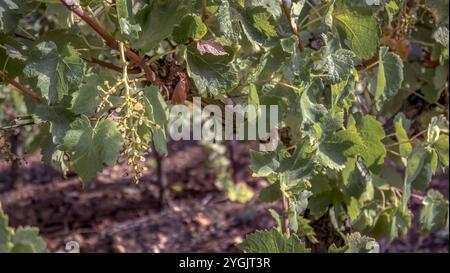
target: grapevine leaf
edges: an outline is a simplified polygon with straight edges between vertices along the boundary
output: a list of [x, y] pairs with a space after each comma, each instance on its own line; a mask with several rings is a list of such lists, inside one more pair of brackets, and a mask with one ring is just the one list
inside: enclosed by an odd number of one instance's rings
[[329, 35], [322, 35], [322, 39], [323, 39], [326, 45], [320, 49], [319, 53], [313, 55], [319, 55], [319, 59], [314, 61], [313, 68], [313, 72], [324, 74], [323, 78], [330, 82], [330, 83], [335, 84], [343, 80], [347, 80], [352, 73], [354, 64], [353, 61], [355, 55], [351, 50], [342, 49], [336, 44], [336, 40], [333, 36]]
[[154, 122], [157, 126], [151, 129], [153, 142], [157, 151], [162, 154], [166, 155], [168, 153], [167, 146], [167, 138], [165, 130], [168, 121], [167, 114], [167, 105], [160, 93], [157, 87], [153, 86], [144, 88], [144, 94], [147, 100], [151, 110], [148, 112], [150, 120]]
[[440, 28], [439, 26], [433, 34], [433, 37], [437, 42], [446, 47], [448, 47], [449, 43], [449, 31], [447, 27], [441, 26]]
[[304, 190], [297, 194], [293, 195], [289, 200], [288, 216], [289, 222], [289, 227], [292, 231], [297, 232], [298, 230], [298, 215], [302, 214], [307, 208], [308, 206], [308, 198], [309, 198], [313, 195], [311, 191], [305, 190]]
[[228, 54], [222, 46], [218, 43], [211, 40], [201, 40], [197, 42], [197, 48], [198, 52], [202, 55], [206, 53], [216, 56], [219, 56], [228, 55]]
[[46, 244], [44, 240], [39, 237], [39, 232], [37, 228], [24, 228], [20, 227], [15, 230], [8, 226], [8, 218], [2, 209], [1, 204], [0, 205], [0, 253], [13, 253], [17, 252], [26, 253], [42, 253], [46, 252]]
[[380, 248], [378, 243], [372, 238], [366, 236], [362, 236], [360, 233], [357, 232], [349, 234], [345, 236], [346, 246], [338, 248], [334, 244], [330, 247], [329, 252], [334, 253], [340, 253], [338, 252], [347, 253], [379, 253]]
[[421, 146], [417, 146], [412, 152], [408, 158], [405, 173], [405, 177], [403, 193], [403, 206], [406, 207], [406, 206], [411, 194], [411, 187], [421, 191], [425, 190], [432, 178], [432, 176], [436, 170], [437, 153], [432, 150], [425, 149]]
[[333, 19], [334, 25], [340, 33], [345, 44], [359, 57], [363, 59], [370, 59], [378, 48], [379, 38], [379, 29], [377, 21], [372, 14], [363, 13], [356, 9], [349, 7], [348, 1], [342, 0], [336, 2], [333, 14]]
[[208, 31], [206, 25], [202, 22], [202, 18], [200, 16], [186, 15], [176, 27], [173, 30], [172, 36], [175, 42], [180, 44], [184, 44], [192, 40], [196, 41], [201, 39], [205, 36]]
[[264, 202], [268, 203], [278, 201], [281, 197], [282, 191], [281, 193], [280, 187], [280, 183], [278, 182], [276, 182], [262, 189], [260, 193], [259, 198], [262, 202]]
[[269, 50], [261, 57], [255, 72], [252, 78], [254, 78], [254, 81], [263, 81], [268, 79], [272, 77], [273, 73], [277, 72], [281, 67], [286, 60], [290, 55], [283, 49], [282, 42], [288, 39], [283, 39], [278, 45], [274, 47]]
[[355, 120], [355, 127], [357, 130], [363, 143], [363, 144], [360, 148], [360, 153], [364, 160], [365, 165], [371, 170], [376, 172], [379, 170], [380, 166], [384, 164], [384, 159], [386, 155], [385, 147], [381, 141], [385, 137], [385, 133], [383, 128], [381, 124], [372, 116], [364, 116], [358, 113], [353, 116]]
[[349, 158], [346, 163], [346, 168], [343, 170], [342, 175], [345, 187], [346, 193], [350, 196], [352, 196], [359, 199], [363, 193], [369, 193], [369, 188], [371, 185], [372, 180], [372, 176], [369, 170], [365, 166], [363, 161], [358, 158]]
[[22, 16], [21, 5], [23, 1], [21, 0], [6, 0], [0, 2], [0, 32], [6, 33], [11, 32], [12, 32], [17, 28], [19, 21], [20, 20]]
[[270, 15], [264, 7], [258, 6], [259, 7], [255, 7], [249, 11], [247, 15], [251, 22], [254, 28], [268, 37], [276, 37], [277, 33], [274, 26], [272, 24]]
[[110, 165], [115, 163], [120, 150], [122, 147], [122, 137], [115, 122], [110, 120], [100, 120], [93, 129], [88, 118], [84, 116], [71, 123], [70, 128], [65, 137], [61, 149], [67, 151], [75, 153], [71, 158], [71, 165], [76, 173], [80, 176], [83, 181], [87, 182], [93, 178], [103, 167], [103, 163]]
[[237, 42], [239, 39], [240, 34], [239, 33], [239, 25], [237, 25], [235, 21], [232, 20], [232, 16], [233, 16], [231, 7], [230, 6], [230, 1], [226, 0], [220, 0], [218, 10], [217, 19], [219, 23], [219, 27], [221, 32], [225, 37], [233, 42]]
[[[41, 143], [41, 147], [42, 161], [46, 164], [55, 168], [65, 175], [69, 170], [68, 162], [66, 162], [65, 153], [58, 149], [58, 145], [53, 142], [52, 137], [48, 130], [50, 129], [46, 125], [46, 129], [42, 128], [41, 132], [45, 134], [45, 136]], [[48, 133], [44, 133], [45, 130]]]
[[441, 134], [443, 135], [440, 135], [438, 140], [434, 143], [433, 142], [433, 147], [439, 157], [439, 159], [443, 166], [446, 167], [449, 165], [449, 136], [447, 135]]
[[136, 21], [141, 26], [142, 32], [138, 40], [134, 43], [134, 47], [144, 52], [152, 50], [164, 39], [170, 36], [175, 25], [178, 24], [186, 13], [186, 9], [184, 8], [181, 0], [165, 0], [161, 1], [153, 1], [142, 9], [136, 14]]
[[240, 21], [244, 32], [249, 41], [251, 41], [254, 45], [259, 46], [268, 46], [273, 43], [277, 34], [275, 27], [273, 24], [273, 19], [270, 14], [265, 7], [261, 6], [254, 7], [247, 7], [240, 15]]
[[228, 63], [229, 57], [225, 56], [200, 55], [194, 46], [188, 46], [186, 54], [187, 67], [189, 76], [193, 79], [197, 88], [201, 94], [211, 93], [212, 95], [223, 94], [237, 86], [238, 82], [237, 71]]
[[10, 238], [12, 233], [12, 229], [8, 227], [8, 216], [4, 213], [0, 203], [0, 253], [5, 253], [9, 252], [10, 244], [9, 246]]
[[117, 0], [116, 3], [116, 8], [119, 20], [119, 25], [121, 33], [126, 37], [128, 37], [132, 39], [138, 39], [139, 37], [139, 33], [141, 29], [140, 25], [136, 24], [134, 18], [132, 10], [132, 4], [133, 4], [131, 0]]
[[97, 106], [100, 100], [98, 94], [97, 86], [101, 85], [100, 79], [98, 75], [93, 74], [88, 77], [85, 83], [83, 83], [78, 91], [73, 94], [72, 104], [71, 109], [75, 114], [82, 114], [88, 116], [94, 115]]
[[270, 229], [272, 230], [257, 231], [254, 233], [246, 236], [245, 240], [237, 246], [246, 253], [308, 253], [312, 251], [306, 247], [303, 241], [302, 241], [294, 234], [288, 238], [275, 229]]
[[409, 119], [407, 119], [403, 113], [399, 113], [395, 118], [394, 121], [395, 133], [397, 140], [399, 144], [399, 151], [403, 158], [408, 158], [408, 157], [412, 150], [412, 146], [410, 142], [409, 141], [408, 133], [411, 123]]
[[376, 218], [376, 222], [371, 231], [372, 235], [379, 237], [388, 235], [389, 240], [392, 241], [400, 235], [405, 235], [411, 225], [412, 216], [410, 210], [404, 210], [400, 208], [390, 206], [382, 211]]
[[37, 77], [37, 86], [45, 98], [51, 103], [59, 102], [65, 95], [69, 95], [70, 91], [77, 90], [83, 78], [84, 70], [84, 64], [79, 55], [71, 46], [66, 46], [61, 55], [59, 53], [55, 43], [51, 42], [42, 42], [30, 51], [30, 57], [27, 61], [24, 71], [25, 75], [31, 78]]
[[251, 161], [250, 169], [253, 171], [254, 176], [262, 177], [266, 177], [272, 174], [275, 174], [280, 166], [280, 163], [276, 152], [264, 152], [250, 151]]
[[354, 156], [358, 153], [358, 149], [363, 145], [361, 138], [356, 130], [346, 129], [348, 130], [343, 130], [331, 135], [321, 142], [318, 148], [318, 155], [321, 164], [329, 168], [337, 170], [342, 170], [345, 166], [346, 158]]
[[[14, 246], [10, 252], [33, 253], [46, 253], [46, 244], [44, 240], [39, 236], [39, 230], [36, 228], [19, 228], [15, 230], [14, 234], [11, 239], [11, 241]], [[18, 246], [29, 246], [24, 248]]]
[[274, 220], [275, 220], [276, 224], [276, 230], [281, 233], [283, 229], [282, 219], [281, 216], [276, 210], [272, 209], [268, 209], [269, 212]]
[[403, 63], [401, 59], [397, 54], [390, 52], [387, 47], [381, 47], [379, 54], [379, 62], [377, 74], [377, 78], [375, 94], [375, 99], [380, 99], [377, 102], [377, 107], [380, 109], [386, 101], [395, 96], [402, 84], [403, 80]]
[[50, 131], [52, 135], [52, 139], [53, 143], [57, 144], [61, 144], [66, 133], [70, 126], [70, 124], [75, 118], [75, 114], [70, 111], [63, 105], [47, 106], [48, 105], [39, 104], [35, 110], [35, 114], [37, 118], [46, 121], [50, 123]]
[[424, 232], [430, 232], [436, 230], [440, 228], [448, 228], [449, 222], [449, 201], [445, 200], [443, 195], [439, 192], [435, 190], [431, 189], [427, 194], [423, 201], [424, 206], [421, 210], [420, 215], [420, 220], [421, 230]]
[[227, 194], [228, 198], [232, 201], [236, 201], [242, 203], [248, 202], [248, 201], [252, 199], [254, 193], [253, 192], [252, 188], [249, 187], [246, 183], [241, 181], [242, 182], [237, 182], [236, 184], [232, 183], [232, 186], [227, 188]]

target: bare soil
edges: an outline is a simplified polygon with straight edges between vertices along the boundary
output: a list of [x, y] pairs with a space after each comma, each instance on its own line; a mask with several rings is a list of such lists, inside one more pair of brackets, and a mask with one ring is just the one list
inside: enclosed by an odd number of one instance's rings
[[[158, 198], [159, 190], [154, 172], [151, 167], [138, 185], [132, 183], [125, 166], [120, 165], [106, 169], [92, 182], [83, 186], [77, 177], [65, 178], [51, 168], [43, 165], [38, 155], [29, 156], [19, 165], [18, 178], [13, 189], [0, 194], [0, 201], [9, 217], [11, 226], [38, 226], [51, 252], [63, 251], [67, 242], [74, 241], [78, 242], [82, 252], [235, 252], [239, 251], [235, 245], [247, 234], [257, 229], [269, 228], [275, 224], [266, 210], [271, 207], [279, 208], [277, 204], [268, 205], [258, 202], [256, 193], [254, 199], [244, 204], [229, 201], [214, 185], [215, 173], [207, 167], [207, 155], [202, 147], [191, 142], [185, 143], [170, 144], [170, 155], [164, 159], [164, 172], [169, 182], [170, 188], [177, 189], [170, 192], [170, 204], [160, 210]], [[390, 243], [381, 241], [383, 252], [448, 252], [448, 233], [439, 232], [428, 235], [421, 235], [417, 228], [417, 218], [409, 235]], [[238, 144], [235, 153], [236, 178], [245, 182], [257, 192], [267, 184], [264, 180], [252, 177], [248, 168], [249, 160], [248, 151], [252, 144]], [[11, 166], [0, 161], [0, 186], [7, 183], [10, 178]], [[432, 186], [440, 189], [448, 196], [448, 175], [433, 181]], [[419, 204], [413, 203], [411, 208], [418, 214]]]

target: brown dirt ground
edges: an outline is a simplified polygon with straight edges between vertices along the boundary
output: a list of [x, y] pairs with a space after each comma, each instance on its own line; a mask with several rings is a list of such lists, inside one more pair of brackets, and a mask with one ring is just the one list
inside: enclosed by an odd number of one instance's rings
[[[66, 178], [41, 163], [38, 155], [30, 156], [20, 165], [19, 178], [13, 190], [0, 194], [0, 200], [13, 226], [26, 225], [38, 226], [51, 251], [63, 251], [67, 242], [74, 240], [79, 243], [82, 252], [235, 252], [239, 251], [235, 246], [246, 234], [258, 229], [271, 227], [275, 224], [267, 212], [268, 207], [278, 207], [257, 202], [257, 193], [251, 202], [244, 204], [229, 201], [214, 187], [214, 173], [206, 166], [207, 156], [202, 147], [191, 143], [175, 143], [170, 146], [170, 156], [164, 159], [165, 173], [170, 184], [183, 189], [179, 192], [171, 192], [171, 205], [159, 210], [158, 205], [158, 187], [152, 170], [148, 171], [138, 185], [132, 183], [125, 166], [120, 165], [106, 169], [93, 181], [83, 187], [77, 177]], [[428, 235], [421, 235], [417, 229], [417, 218], [409, 235], [390, 243], [381, 241], [382, 250], [386, 252], [448, 252], [448, 233], [439, 232]], [[253, 178], [247, 166], [249, 162], [248, 150], [252, 145], [239, 143], [236, 155], [238, 168], [236, 174], [237, 179], [244, 181], [257, 192], [266, 185], [264, 180]], [[0, 184], [9, 178], [10, 166], [0, 161]], [[441, 189], [448, 196], [447, 174], [444, 178], [433, 180], [433, 186]], [[411, 208], [417, 213], [420, 204], [413, 203]]]

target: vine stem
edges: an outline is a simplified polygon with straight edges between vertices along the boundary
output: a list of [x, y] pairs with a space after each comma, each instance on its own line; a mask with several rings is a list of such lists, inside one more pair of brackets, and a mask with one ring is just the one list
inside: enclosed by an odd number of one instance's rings
[[[421, 94], [414, 90], [410, 90], [404, 89], [406, 90], [412, 94], [420, 98], [426, 102], [428, 102], [428, 100]], [[439, 107], [443, 109], [446, 109], [446, 106], [445, 106], [440, 103], [436, 101], [437, 102], [433, 102], [429, 104], [434, 104]]]
[[[122, 73], [123, 71], [122, 67], [120, 67], [112, 63], [107, 62], [96, 58], [91, 58], [93, 59], [84, 59], [85, 61], [93, 63], [117, 72]], [[137, 74], [141, 73], [141, 70], [139, 69], [135, 69], [129, 68], [128, 71], [129, 74]]]
[[[107, 45], [112, 49], [119, 50], [119, 46], [120, 42], [118, 41], [111, 35], [101, 26], [99, 25], [97, 21], [88, 15], [81, 7], [76, 4], [74, 0], [60, 0], [63, 5], [67, 7], [70, 11], [74, 13], [79, 17], [90, 27], [99, 35], [100, 35]], [[167, 88], [163, 83], [157, 76], [153, 70], [146, 64], [144, 59], [142, 58], [128, 47], [124, 47], [123, 51], [126, 57], [138, 65], [144, 72], [148, 80], [159, 87], [161, 91], [166, 92]]]
[[26, 126], [30, 125], [34, 125], [36, 123], [32, 122], [27, 122], [29, 123], [18, 124], [12, 125], [1, 127], [0, 126], [0, 131], [3, 131], [10, 130]]
[[12, 79], [8, 78], [6, 74], [4, 72], [0, 71], [0, 79], [1, 79], [13, 86], [17, 88], [18, 90], [34, 99], [37, 101], [42, 101], [43, 99], [39, 94], [25, 86], [18, 82]]
[[291, 30], [296, 37], [297, 35], [298, 41], [298, 48], [300, 52], [303, 52], [304, 51], [304, 47], [301, 38], [301, 36], [297, 28], [292, 19], [291, 14], [290, 8], [288, 3], [286, 0], [282, 0], [281, 5], [281, 7], [287, 19]]
[[288, 216], [288, 201], [285, 193], [283, 191], [282, 193], [281, 201], [282, 207], [282, 211], [283, 223], [284, 233], [288, 236], [286, 237], [290, 237], [289, 221]]

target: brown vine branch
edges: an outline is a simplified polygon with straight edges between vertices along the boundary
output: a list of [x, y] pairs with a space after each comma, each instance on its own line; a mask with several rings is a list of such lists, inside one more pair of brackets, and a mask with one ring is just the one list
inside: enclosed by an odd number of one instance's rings
[[0, 79], [1, 79], [6, 82], [15, 87], [20, 91], [25, 94], [29, 96], [38, 101], [44, 100], [43, 99], [39, 94], [25, 86], [18, 82], [12, 79], [8, 78], [6, 74], [4, 72], [0, 71]]
[[301, 38], [301, 36], [297, 28], [292, 19], [290, 8], [288, 3], [286, 0], [282, 0], [281, 3], [281, 7], [283, 11], [283, 12], [287, 18], [290, 28], [293, 33], [298, 39], [298, 48], [300, 52], [303, 52], [304, 51], [304, 47]]
[[[110, 48], [118, 50], [119, 48], [119, 42], [92, 18], [79, 6], [75, 2], [74, 0], [60, 0], [62, 4], [68, 8], [69, 10], [77, 15], [99, 35], [100, 35], [105, 42]], [[167, 89], [161, 80], [157, 76], [153, 70], [144, 62], [146, 61], [129, 48], [125, 46], [124, 50], [125, 56], [141, 68], [144, 72], [146, 76], [147, 80], [158, 86], [160, 90], [166, 92]]]
[[[117, 66], [117, 65], [104, 61], [100, 60], [96, 58], [92, 58], [90, 59], [84, 59], [85, 61], [93, 63], [117, 72], [122, 73], [123, 71], [122, 67]], [[128, 73], [132, 74], [136, 74], [140, 73], [140, 69], [129, 68], [128, 71]]]
[[0, 131], [3, 131], [10, 130], [26, 126], [32, 125], [36, 124], [33, 122], [29, 122], [21, 124], [17, 124], [1, 127], [0, 126]]

